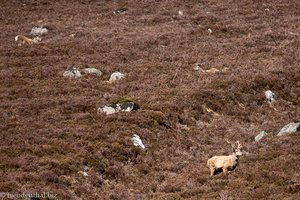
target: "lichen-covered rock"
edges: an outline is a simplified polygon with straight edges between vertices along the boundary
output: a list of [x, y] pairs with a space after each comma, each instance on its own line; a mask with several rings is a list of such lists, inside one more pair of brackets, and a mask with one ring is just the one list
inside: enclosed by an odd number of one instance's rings
[[115, 101], [111, 104], [109, 104], [99, 108], [98, 111], [98, 113], [103, 113], [108, 114], [106, 115], [113, 114], [119, 112], [129, 112], [140, 109], [139, 108], [139, 105], [132, 100], [128, 98], [122, 98], [120, 99]]
[[113, 72], [115, 73], [111, 74], [109, 81], [110, 82], [112, 82], [123, 79], [124, 77], [125, 79], [125, 74], [124, 74], [120, 72]]
[[64, 77], [73, 78], [78, 78], [82, 76], [78, 68], [74, 67], [70, 67], [72, 68], [67, 69], [63, 74]]
[[86, 74], [94, 74], [98, 76], [102, 76], [103, 73], [99, 70], [95, 68], [86, 68], [81, 70], [83, 71], [82, 72]]
[[283, 127], [277, 135], [278, 136], [282, 136], [290, 134], [295, 132], [300, 131], [300, 121], [299, 123], [295, 123], [293, 122]]
[[268, 133], [264, 131], [260, 132], [255, 138], [255, 141], [258, 142], [259, 141], [264, 137], [268, 135]]

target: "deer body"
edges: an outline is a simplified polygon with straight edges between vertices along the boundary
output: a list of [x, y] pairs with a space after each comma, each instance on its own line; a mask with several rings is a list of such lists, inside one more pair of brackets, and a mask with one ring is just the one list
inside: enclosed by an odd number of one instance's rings
[[18, 35], [15, 37], [15, 41], [18, 42], [18, 46], [25, 45], [23, 44], [28, 44], [30, 45], [40, 43], [38, 42], [42, 40], [41, 39], [40, 37], [36, 37], [33, 39], [27, 37], [23, 35]]
[[210, 175], [212, 176], [214, 175], [216, 171], [222, 170], [225, 175], [226, 175], [228, 171], [231, 171], [235, 169], [238, 163], [238, 159], [241, 154], [242, 156], [242, 153], [240, 149], [242, 146], [237, 141], [237, 146], [236, 148], [233, 144], [232, 146], [233, 150], [233, 154], [232, 155], [224, 156], [214, 156], [207, 160], [207, 167], [208, 167], [210, 171]]
[[210, 170], [210, 174], [211, 176], [214, 175], [215, 171], [222, 169], [222, 170], [226, 175], [227, 173], [227, 171], [231, 171], [234, 170], [237, 165], [238, 161], [238, 157], [235, 155], [230, 155], [228, 156], [214, 156], [207, 161], [207, 166], [208, 166]]

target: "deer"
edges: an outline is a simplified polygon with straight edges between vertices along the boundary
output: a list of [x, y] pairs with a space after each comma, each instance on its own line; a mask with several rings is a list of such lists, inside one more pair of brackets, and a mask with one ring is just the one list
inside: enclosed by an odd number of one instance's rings
[[20, 46], [26, 44], [32, 45], [33, 44], [38, 44], [41, 40], [41, 38], [40, 37], [36, 37], [32, 39], [27, 37], [23, 35], [18, 35], [15, 37], [15, 41], [19, 44], [17, 45]]
[[210, 172], [210, 176], [212, 176], [214, 175], [216, 171], [218, 171], [222, 170], [225, 175], [227, 175], [228, 171], [231, 171], [235, 169], [238, 163], [239, 156], [243, 155], [241, 150], [242, 146], [239, 141], [238, 141], [234, 143], [230, 142], [226, 139], [226, 142], [230, 144], [231, 144], [233, 152], [232, 155], [224, 156], [214, 156], [207, 160], [207, 167], [209, 168]]

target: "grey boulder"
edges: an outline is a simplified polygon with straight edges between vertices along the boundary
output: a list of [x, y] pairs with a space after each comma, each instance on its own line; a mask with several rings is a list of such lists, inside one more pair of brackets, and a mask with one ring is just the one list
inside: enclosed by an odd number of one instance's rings
[[293, 122], [283, 127], [277, 135], [278, 136], [282, 136], [287, 135], [291, 133], [293, 133], [299, 131], [300, 131], [300, 123], [295, 123]]

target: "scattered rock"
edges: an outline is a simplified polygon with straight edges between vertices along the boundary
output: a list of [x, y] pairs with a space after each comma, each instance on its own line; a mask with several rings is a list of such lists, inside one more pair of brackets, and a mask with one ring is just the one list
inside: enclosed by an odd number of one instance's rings
[[293, 122], [283, 127], [277, 135], [278, 136], [282, 136], [290, 134], [295, 132], [300, 131], [300, 121], [299, 123], [295, 123]]
[[127, 10], [127, 8], [121, 8], [117, 9], [113, 12], [115, 15], [120, 14], [124, 14]]
[[268, 102], [271, 103], [274, 101], [275, 101], [275, 95], [271, 90], [267, 90], [266, 92], [265, 90], [265, 96]]
[[255, 138], [255, 141], [258, 142], [259, 141], [264, 137], [268, 135], [268, 133], [264, 131], [260, 132]]
[[204, 71], [207, 73], [216, 73], [221, 71], [215, 68], [212, 68]]
[[211, 35], [213, 33], [212, 29], [209, 28], [208, 31]]
[[202, 107], [204, 108], [206, 112], [214, 114], [216, 116], [220, 116], [220, 114], [214, 111], [210, 108], [205, 105]]
[[133, 145], [142, 149], [145, 149], [144, 143], [143, 145], [141, 138], [140, 140], [140, 137], [136, 134], [135, 133], [131, 139], [133, 143]]
[[179, 9], [178, 14], [181, 16], [183, 16], [183, 11], [180, 11]]
[[101, 76], [102, 74], [103, 73], [99, 70], [95, 68], [86, 68], [81, 71], [84, 72], [86, 74], [94, 74], [98, 76]]
[[79, 174], [86, 177], [89, 176], [87, 172], [82, 171], [78, 171], [78, 175]]
[[111, 74], [109, 81], [110, 82], [112, 82], [123, 79], [124, 77], [125, 79], [125, 74], [124, 74], [120, 72], [113, 72], [115, 73]]
[[139, 108], [139, 105], [132, 100], [133, 99], [126, 98], [122, 98], [119, 100], [115, 101], [111, 104], [103, 106], [103, 107], [98, 108], [98, 113], [104, 113], [107, 115], [113, 114], [119, 112], [129, 112], [140, 109]]
[[177, 128], [182, 130], [189, 131], [190, 129], [186, 124], [182, 124], [178, 123], [176, 125]]
[[197, 64], [193, 67], [194, 71], [198, 71], [201, 70], [200, 64]]
[[39, 36], [43, 35], [48, 33], [48, 28], [44, 27], [38, 27], [36, 26], [32, 28], [30, 34], [30, 35]]
[[74, 78], [78, 78], [82, 76], [78, 68], [74, 67], [70, 67], [72, 68], [67, 69], [63, 74], [64, 77]]
[[201, 69], [201, 64], [197, 64], [193, 67], [194, 71], [198, 71], [202, 73], [211, 73], [224, 72], [228, 70], [228, 68], [224, 68], [224, 69], [220, 71], [219, 69], [214, 68], [206, 69], [206, 70], [202, 68]]

